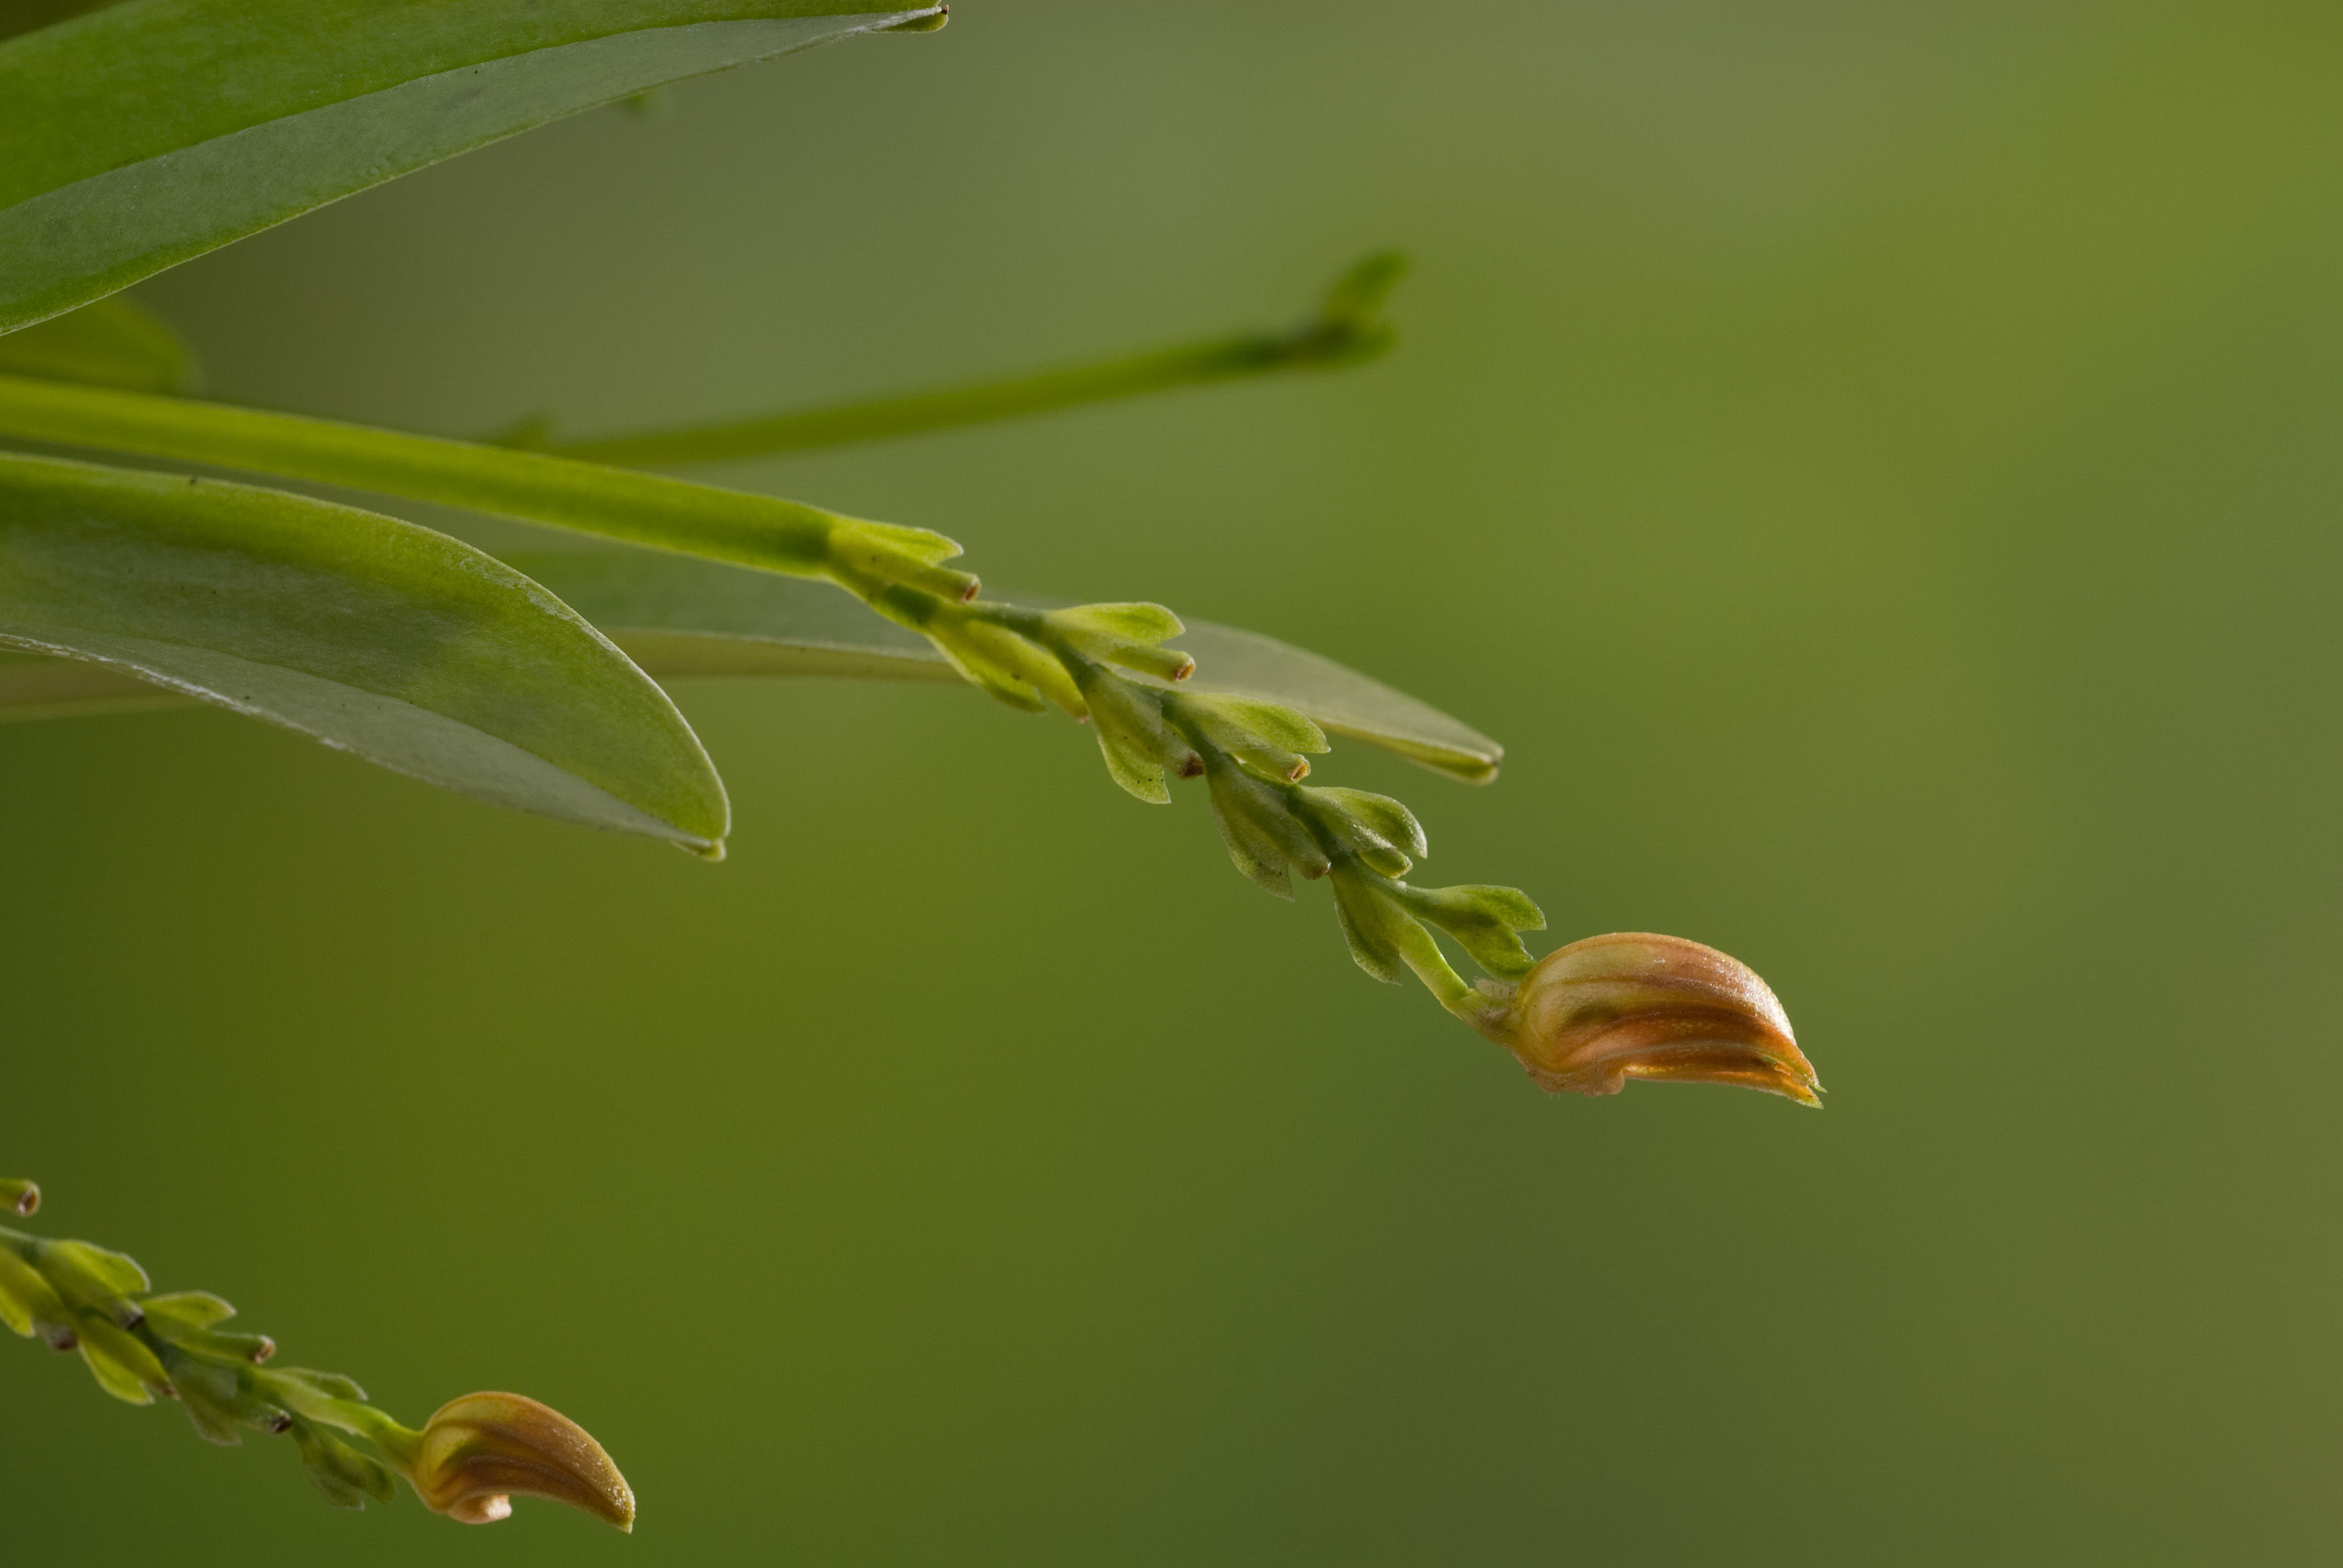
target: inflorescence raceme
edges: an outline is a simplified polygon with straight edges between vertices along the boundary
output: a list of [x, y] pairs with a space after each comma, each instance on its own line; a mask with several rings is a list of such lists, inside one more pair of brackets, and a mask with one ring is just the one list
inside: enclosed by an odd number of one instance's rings
[[1109, 775], [1126, 791], [1147, 803], [1168, 803], [1172, 779], [1203, 779], [1223, 841], [1236, 867], [1264, 890], [1291, 900], [1293, 877], [1329, 879], [1352, 955], [1371, 976], [1397, 984], [1412, 970], [1446, 1008], [1471, 1021], [1488, 1000], [1455, 973], [1427, 928], [1444, 930], [1493, 977], [1514, 980], [1534, 964], [1518, 933], [1544, 928], [1544, 915], [1516, 889], [1478, 886], [1420, 890], [1402, 879], [1427, 849], [1422, 826], [1404, 804], [1383, 795], [1304, 784], [1312, 757], [1330, 749], [1323, 731], [1303, 714], [1265, 700], [1181, 689], [1195, 667], [1191, 656], [1165, 645], [1183, 629], [1172, 611], [1154, 604], [1092, 604], [1043, 612], [991, 601], [960, 602], [897, 583], [848, 581], [879, 611], [927, 636], [969, 680], [1013, 708], [1037, 712], [1051, 705], [1093, 727]]
[[[867, 573], [834, 568], [832, 576], [880, 613], [926, 636], [970, 682], [1021, 711], [1055, 707], [1094, 728], [1107, 769], [1118, 785], [1144, 802], [1168, 803], [1171, 779], [1203, 779], [1222, 839], [1236, 868], [1267, 891], [1291, 900], [1294, 877], [1327, 880], [1352, 957], [1371, 977], [1398, 984], [1411, 972], [1447, 1010], [1514, 1053], [1544, 1088], [1589, 1094], [1614, 1093], [1629, 1077], [1735, 1083], [1819, 1106], [1819, 1081], [1796, 1046], [1779, 1002], [1756, 975], [1725, 955], [1682, 939], [1645, 935], [1590, 939], [1537, 961], [1522, 938], [1546, 926], [1542, 910], [1520, 890], [1482, 883], [1421, 889], [1404, 879], [1428, 849], [1421, 823], [1403, 802], [1376, 793], [1305, 784], [1311, 757], [1329, 749], [1323, 731], [1302, 713], [1265, 700], [1182, 689], [1195, 662], [1169, 644], [1183, 628], [1171, 610], [1150, 603], [1091, 604], [1045, 612], [974, 598], [974, 585], [947, 596]], [[1448, 961], [1434, 931], [1451, 938], [1487, 975], [1469, 984]]]
[[[370, 1403], [358, 1383], [337, 1374], [266, 1365], [277, 1349], [269, 1337], [222, 1327], [236, 1312], [225, 1300], [205, 1292], [152, 1293], [146, 1271], [128, 1256], [82, 1241], [47, 1240], [0, 1226], [0, 1322], [61, 1352], [78, 1350], [102, 1389], [130, 1404], [176, 1400], [199, 1434], [216, 1444], [237, 1445], [245, 1429], [291, 1436], [318, 1492], [333, 1506], [354, 1509], [395, 1500], [395, 1475], [406, 1478], [427, 1507], [465, 1523], [490, 1523], [508, 1516], [513, 1494], [551, 1498], [630, 1532], [636, 1512], [631, 1490], [600, 1445], [575, 1422], [527, 1396], [498, 1392], [467, 1394], [440, 1408], [420, 1431], [406, 1427]], [[31, 1215], [40, 1204], [39, 1189], [29, 1181], [0, 1180], [0, 1207], [15, 1215]]]

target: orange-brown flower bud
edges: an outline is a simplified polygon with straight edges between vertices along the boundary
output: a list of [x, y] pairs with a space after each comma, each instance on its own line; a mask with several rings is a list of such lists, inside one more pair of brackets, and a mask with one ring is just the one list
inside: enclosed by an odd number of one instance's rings
[[407, 1475], [426, 1506], [463, 1523], [486, 1523], [509, 1517], [512, 1494], [536, 1496], [560, 1502], [630, 1533], [635, 1515], [634, 1494], [602, 1447], [577, 1423], [535, 1400], [508, 1392], [478, 1392], [452, 1400], [433, 1415], [420, 1435]]
[[1549, 1091], [1604, 1096], [1620, 1091], [1628, 1078], [1727, 1083], [1765, 1091], [1818, 1107], [1820, 1088], [1815, 1070], [1797, 1047], [1782, 1005], [1759, 975], [1723, 952], [1684, 939], [1651, 933], [1614, 933], [1574, 942], [1538, 961], [1504, 1006], [1488, 1014], [1483, 1030], [1515, 1052], [1535, 1081]]

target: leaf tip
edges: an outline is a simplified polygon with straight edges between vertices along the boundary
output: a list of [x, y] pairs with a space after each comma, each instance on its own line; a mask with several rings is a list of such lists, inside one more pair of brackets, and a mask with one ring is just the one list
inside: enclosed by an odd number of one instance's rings
[[938, 5], [930, 12], [880, 29], [888, 33], [930, 33], [942, 29], [949, 23], [949, 5]]

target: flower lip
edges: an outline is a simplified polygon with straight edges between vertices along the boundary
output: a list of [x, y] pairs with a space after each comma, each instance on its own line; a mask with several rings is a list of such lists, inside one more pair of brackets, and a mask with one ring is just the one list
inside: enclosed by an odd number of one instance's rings
[[425, 1505], [460, 1522], [486, 1524], [509, 1517], [513, 1495], [537, 1496], [566, 1503], [630, 1533], [636, 1513], [632, 1491], [601, 1446], [577, 1423], [534, 1399], [508, 1392], [478, 1392], [458, 1397], [436, 1412], [420, 1434], [408, 1475]]
[[1819, 1108], [1821, 1089], [1812, 1065], [1798, 1049], [1784, 1008], [1760, 976], [1728, 955], [1686, 939], [1632, 931], [1584, 939], [1551, 953], [1533, 969], [1503, 1008], [1491, 1010], [1483, 1030], [1513, 1050], [1536, 1081], [1550, 1091], [1604, 1096], [1621, 1091], [1628, 1079], [1717, 1082], [1760, 1090]]

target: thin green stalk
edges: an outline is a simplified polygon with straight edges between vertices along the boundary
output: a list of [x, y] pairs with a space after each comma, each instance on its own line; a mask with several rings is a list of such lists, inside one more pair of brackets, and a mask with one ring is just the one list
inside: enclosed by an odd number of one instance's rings
[[0, 376], [0, 436], [240, 469], [476, 510], [788, 575], [826, 578], [844, 569], [956, 597], [973, 596], [977, 579], [936, 564], [960, 553], [959, 545], [935, 533], [856, 519], [801, 503], [556, 457], [287, 414], [24, 377]]
[[539, 421], [531, 421], [500, 438], [503, 444], [588, 461], [631, 467], [664, 467], [765, 456], [908, 435], [1284, 370], [1333, 367], [1362, 363], [1386, 351], [1393, 336], [1376, 313], [1404, 268], [1401, 256], [1386, 252], [1363, 259], [1335, 282], [1315, 313], [1289, 329], [1240, 333], [1081, 366], [1063, 367], [986, 382], [721, 422], [574, 440], [551, 440]]

